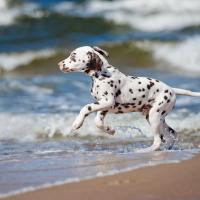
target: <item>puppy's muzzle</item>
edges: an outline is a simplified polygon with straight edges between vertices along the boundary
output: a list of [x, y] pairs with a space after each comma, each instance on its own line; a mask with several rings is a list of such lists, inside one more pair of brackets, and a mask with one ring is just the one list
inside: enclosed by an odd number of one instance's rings
[[68, 66], [67, 68], [64, 62], [60, 62], [59, 64], [58, 62], [59, 69], [63, 72], [68, 73], [66, 72], [71, 72], [74, 70], [71, 70]]

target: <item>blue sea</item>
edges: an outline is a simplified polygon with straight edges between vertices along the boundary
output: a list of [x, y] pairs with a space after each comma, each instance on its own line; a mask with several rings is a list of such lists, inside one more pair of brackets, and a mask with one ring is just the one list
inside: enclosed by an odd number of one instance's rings
[[171, 86], [200, 92], [200, 0], [172, 0], [168, 1], [156, 0], [64, 0], [0, 0], [0, 197], [2, 197], [60, 184], [114, 174], [139, 168], [164, 163], [178, 162], [182, 160], [189, 159], [200, 150], [200, 98], [194, 97], [178, 96], [174, 111], [167, 118], [168, 123], [178, 132], [178, 138], [172, 150], [166, 150], [150, 153], [134, 153], [135, 148], [143, 148], [152, 144], [152, 134], [146, 121], [139, 113], [117, 114], [119, 115], [109, 114], [105, 121], [116, 129], [116, 134], [111, 136], [97, 129], [94, 124], [94, 114], [89, 115], [83, 126], [74, 133], [70, 132], [71, 125], [82, 106], [90, 102], [94, 101], [90, 95], [91, 79], [82, 73], [74, 73], [64, 74], [59, 71], [57, 63], [68, 56], [70, 51], [77, 47], [85, 45], [96, 45], [108, 51], [110, 55], [109, 62], [126, 74], [152, 77], [163, 81]]

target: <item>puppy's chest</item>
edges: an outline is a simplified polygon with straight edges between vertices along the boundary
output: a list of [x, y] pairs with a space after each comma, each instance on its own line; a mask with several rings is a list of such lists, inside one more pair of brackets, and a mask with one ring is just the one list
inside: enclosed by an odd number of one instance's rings
[[99, 100], [103, 98], [108, 99], [110, 95], [114, 96], [115, 95], [115, 91], [118, 86], [119, 85], [112, 80], [105, 78], [106, 79], [101, 79], [93, 80], [91, 88], [91, 95], [97, 100]]
[[96, 82], [94, 79], [92, 82], [91, 90], [90, 91], [92, 96], [97, 100], [99, 99], [99, 91], [101, 87], [101, 84]]

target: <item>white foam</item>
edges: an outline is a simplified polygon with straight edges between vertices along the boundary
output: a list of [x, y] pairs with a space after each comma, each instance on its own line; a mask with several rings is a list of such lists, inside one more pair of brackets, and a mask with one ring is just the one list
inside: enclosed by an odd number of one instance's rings
[[51, 49], [46, 49], [42, 50], [34, 51], [29, 51], [17, 53], [4, 53], [0, 54], [0, 68], [1, 68], [6, 71], [10, 71], [15, 69], [16, 68], [20, 66], [26, 65], [32, 62], [33, 60], [42, 58], [46, 58], [50, 57], [55, 54], [55, 50]]
[[[85, 16], [100, 16], [108, 20], [111, 20], [119, 24], [127, 24], [134, 28], [144, 31], [148, 31], [152, 32], [157, 31], [165, 31], [178, 30], [190, 26], [195, 26], [200, 25], [200, 0], [182, 0], [180, 4], [180, 0], [170, 0], [166, 1], [160, 0], [139, 0], [141, 1], [133, 0], [123, 0], [123, 4], [120, 0], [108, 1], [94, 0], [89, 0], [82, 4], [78, 4], [71, 2], [63, 2], [57, 3], [52, 5], [49, 9], [55, 12], [66, 14], [71, 14]], [[31, 3], [23, 3], [20, 7], [8, 8], [5, 0], [1, 0], [0, 9], [0, 25], [7, 25], [13, 23], [15, 23], [15, 19], [19, 16], [24, 14], [30, 16], [37, 18], [43, 17], [45, 13], [41, 10], [39, 5]]]
[[[89, 116], [85, 121], [83, 127], [74, 133], [70, 132], [72, 123], [76, 116], [77, 115], [73, 113], [61, 114], [18, 114], [0, 113], [0, 140], [13, 139], [20, 141], [36, 141], [42, 138], [51, 138], [57, 135], [61, 135], [62, 137], [71, 136], [75, 135], [80, 137], [89, 136], [93, 136], [95, 137], [100, 136], [109, 137], [107, 138], [113, 137], [101, 131], [95, 127], [94, 120], [94, 116]], [[152, 137], [152, 133], [146, 120], [137, 113], [130, 113], [132, 114], [114, 115], [110, 114], [107, 119], [105, 123], [112, 125], [116, 129], [116, 133], [113, 138], [128, 139], [142, 137]], [[196, 131], [200, 129], [200, 114], [188, 114], [187, 111], [182, 112], [175, 113], [170, 115], [167, 119], [174, 129], [180, 132], [184, 130]]]
[[9, 2], [5, 0], [1, 0], [0, 3], [0, 25], [9, 25], [15, 23], [17, 17], [22, 16], [20, 15], [25, 15], [30, 16], [36, 18], [40, 18], [45, 15], [44, 14], [43, 12], [39, 10], [39, 5], [38, 5], [34, 3], [23, 3], [22, 5], [15, 7], [8, 7], [7, 2]]
[[145, 31], [150, 31], [177, 30], [189, 26], [194, 26], [200, 24], [200, 0], [190, 0], [192, 1], [184, 0], [181, 1], [177, 0], [171, 0], [167, 1], [157, 0], [147, 0], [149, 1], [143, 0], [138, 1], [136, 0], [124, 0], [123, 3], [119, 0], [111, 1], [103, 1], [97, 0], [95, 1], [88, 1], [87, 5], [84, 7], [85, 11], [88, 15], [99, 15], [104, 17], [107, 19], [115, 21], [117, 23], [123, 24], [127, 24], [137, 29]]
[[57, 4], [53, 5], [51, 9], [59, 13], [66, 13], [66, 11], [71, 11], [77, 8], [77, 4], [76, 6], [73, 2], [61, 2], [59, 3], [55, 3]]
[[171, 64], [177, 68], [184, 71], [188, 71], [196, 73], [200, 73], [200, 37], [194, 37], [174, 44], [170, 43], [159, 44], [155, 44], [151, 46], [155, 59], [159, 60], [163, 60]]
[[135, 43], [138, 47], [147, 51], [151, 52], [155, 60], [158, 61], [158, 67], [170, 69], [178, 71], [187, 72], [198, 75], [200, 74], [200, 47], [199, 45], [200, 41], [200, 37], [198, 36], [194, 36], [196, 37], [191, 37], [191, 38], [176, 42], [148, 42], [150, 41], [143, 42], [139, 42]]

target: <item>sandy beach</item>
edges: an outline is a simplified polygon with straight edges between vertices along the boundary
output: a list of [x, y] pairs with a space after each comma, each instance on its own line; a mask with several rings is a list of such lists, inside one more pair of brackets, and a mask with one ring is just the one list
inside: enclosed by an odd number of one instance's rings
[[183, 199], [191, 200], [200, 199], [200, 175], [199, 171], [200, 167], [200, 154], [197, 154], [193, 159], [171, 164], [163, 164], [155, 166], [142, 168], [128, 172], [110, 176], [97, 178], [91, 180], [83, 181], [76, 183], [72, 183], [39, 190], [18, 195], [7, 198], [5, 199], [12, 200], [39, 200], [46, 199], [51, 200], [60, 199], [58, 200], [71, 199], [76, 200], [80, 199], [84, 200], [89, 199], [100, 200], [98, 199], [121, 200], [130, 200], [134, 199], [141, 200], [155, 200], [159, 199], [166, 200], [185, 200]]

